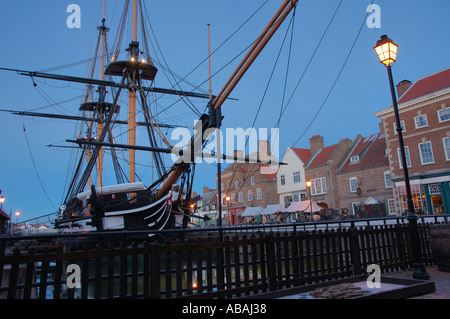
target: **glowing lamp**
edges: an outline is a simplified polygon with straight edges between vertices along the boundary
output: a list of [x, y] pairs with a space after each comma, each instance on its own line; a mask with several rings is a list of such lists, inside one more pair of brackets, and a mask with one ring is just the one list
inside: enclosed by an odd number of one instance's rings
[[379, 59], [381, 63], [382, 63], [386, 66], [390, 66], [391, 65], [396, 61], [397, 51], [397, 47], [398, 47], [392, 40], [387, 37], [387, 35], [382, 35], [380, 39], [381, 40], [378, 40], [375, 47], [374, 48]]

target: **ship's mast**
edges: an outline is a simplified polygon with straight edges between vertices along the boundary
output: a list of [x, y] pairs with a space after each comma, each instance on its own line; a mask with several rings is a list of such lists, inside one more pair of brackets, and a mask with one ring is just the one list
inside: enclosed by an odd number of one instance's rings
[[[133, 146], [136, 145], [136, 124], [135, 126], [136, 118], [136, 93], [134, 89], [135, 87], [135, 77], [131, 75], [130, 80], [131, 81], [130, 86], [128, 100], [128, 144]], [[130, 45], [130, 58], [133, 62], [133, 59], [138, 60], [138, 47], [133, 47], [137, 44], [137, 0], [133, 0], [133, 17], [132, 38], [132, 42]], [[135, 182], [135, 150], [130, 148], [129, 153], [129, 182], [131, 183]]]
[[[102, 82], [104, 79], [104, 67], [105, 51], [106, 33], [107, 29], [105, 26], [105, 18], [106, 4], [106, 0], [103, 0], [103, 9], [102, 26], [100, 27], [101, 35], [101, 60], [100, 75]], [[103, 148], [101, 148], [97, 160], [97, 187], [103, 187]], [[103, 129], [103, 124], [100, 120], [97, 126], [97, 136], [101, 136], [100, 135]], [[101, 90], [104, 90], [104, 86], [99, 88], [100, 98], [101, 100], [105, 93]]]

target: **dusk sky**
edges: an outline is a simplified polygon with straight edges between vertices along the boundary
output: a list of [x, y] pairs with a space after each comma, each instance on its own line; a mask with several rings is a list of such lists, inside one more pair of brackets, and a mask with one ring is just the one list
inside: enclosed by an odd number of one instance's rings
[[[373, 48], [380, 36], [386, 34], [399, 45], [397, 61], [392, 65], [395, 84], [405, 79], [415, 82], [419, 78], [450, 67], [450, 0], [320, 0], [300, 0], [293, 20], [289, 17], [231, 95], [235, 100], [229, 100], [221, 107], [224, 117], [223, 128], [252, 127], [259, 129], [279, 128], [279, 154], [281, 160], [287, 147], [309, 148], [309, 138], [317, 133], [324, 137], [326, 147], [346, 138], [353, 140], [359, 134], [366, 136], [377, 133], [379, 120], [374, 113], [392, 105], [386, 68], [378, 61]], [[204, 92], [208, 92], [208, 50], [207, 25], [210, 24], [212, 52], [221, 46], [211, 57], [212, 74], [221, 71], [212, 77], [212, 93], [217, 94], [242, 58], [239, 54], [255, 40], [279, 7], [282, 1], [245, 0], [224, 0], [161, 1], [147, 0], [145, 6], [152, 29], [150, 53], [159, 70], [154, 85], [171, 89], [170, 72], [159, 65], [165, 65], [174, 73], [197, 85]], [[2, 43], [0, 54], [0, 68], [16, 69], [88, 77], [91, 53], [95, 48], [102, 17], [102, 0], [82, 0], [32, 0], [3, 1], [0, 5], [0, 36]], [[25, 117], [0, 112], [0, 188], [5, 199], [3, 206], [6, 213], [20, 211], [19, 221], [55, 212], [62, 203], [75, 159], [72, 148], [47, 146], [74, 146], [65, 140], [77, 138], [78, 133], [75, 121]], [[11, 71], [0, 70], [0, 109], [76, 115], [85, 93], [85, 85], [23, 76]], [[197, 116], [183, 103], [178, 103], [160, 116], [158, 120], [171, 124], [192, 127]], [[106, 0], [106, 24], [109, 28], [108, 45], [113, 46], [124, 1]], [[194, 189], [201, 193], [203, 185], [215, 188], [216, 164], [199, 163], [196, 167], [197, 174]], [[137, 152], [137, 172], [148, 187], [151, 183], [150, 158], [148, 152]], [[81, 28], [68, 28], [67, 19], [72, 13], [66, 10], [71, 3], [80, 6]], [[125, 29], [122, 50], [131, 42], [131, 16]], [[158, 107], [166, 108], [178, 98], [165, 96], [157, 100]], [[191, 99], [192, 104], [201, 112], [205, 110], [207, 99]], [[365, 10], [372, 2], [380, 9], [378, 17]], [[261, 7], [259, 11], [222, 47], [223, 42]], [[117, 142], [126, 144], [126, 130], [120, 129]], [[137, 144], [143, 144], [146, 136], [144, 130], [137, 133]], [[105, 175], [104, 185], [114, 184], [113, 175]], [[264, 100], [263, 96], [279, 53], [279, 57]], [[193, 86], [180, 82], [181, 89], [191, 91]], [[124, 93], [118, 105], [125, 105], [127, 99]], [[285, 108], [278, 126], [281, 107]], [[140, 32], [137, 40], [143, 45]], [[163, 131], [170, 137], [171, 131]]]

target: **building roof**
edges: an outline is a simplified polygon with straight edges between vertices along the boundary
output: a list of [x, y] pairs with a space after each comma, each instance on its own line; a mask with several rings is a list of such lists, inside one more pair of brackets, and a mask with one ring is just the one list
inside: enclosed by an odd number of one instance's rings
[[323, 148], [320, 150], [315, 154], [313, 156], [310, 163], [308, 164], [308, 168], [310, 168], [318, 166], [325, 165], [329, 159], [330, 159], [337, 148], [339, 144], [335, 144], [330, 146]]
[[292, 148], [292, 149], [302, 161], [303, 163], [307, 163], [307, 162], [311, 156], [311, 150], [309, 149], [296, 148]]
[[[385, 165], [389, 164], [388, 158], [386, 154], [386, 145], [385, 136], [379, 133], [366, 137], [362, 137], [358, 140], [341, 166], [339, 170], [340, 173], [343, 173], [356, 170], [365, 169], [376, 166]], [[359, 156], [359, 160], [351, 162], [351, 157]]]
[[446, 88], [450, 88], [450, 67], [441, 71], [431, 74], [420, 79], [412, 85], [408, 89], [400, 98], [398, 101], [399, 104], [436, 92]]
[[[272, 169], [269, 164], [258, 163], [259, 168], [261, 173], [267, 181], [276, 180], [277, 174], [277, 169]], [[264, 169], [265, 168], [267, 169]]]
[[215, 190], [211, 190], [207, 193], [203, 194], [202, 199], [202, 206], [205, 207], [217, 204], [217, 190], [213, 189]]

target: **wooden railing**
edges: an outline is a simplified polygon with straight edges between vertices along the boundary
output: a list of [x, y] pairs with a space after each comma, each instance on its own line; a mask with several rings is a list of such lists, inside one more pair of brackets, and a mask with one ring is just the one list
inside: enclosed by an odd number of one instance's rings
[[[138, 244], [105, 245], [75, 250], [64, 246], [54, 250], [37, 251], [31, 248], [26, 254], [16, 250], [10, 255], [0, 256], [0, 298], [40, 298], [44, 299], [77, 298], [218, 298], [235, 298], [302, 285], [365, 274], [368, 264], [378, 264], [384, 273], [409, 268], [412, 262], [407, 224], [386, 225], [278, 233], [266, 232], [239, 235], [232, 238], [227, 236], [222, 240], [215, 238], [157, 243], [145, 242]], [[427, 265], [433, 263], [429, 243], [429, 224], [419, 223], [422, 258]], [[68, 265], [74, 265], [79, 272], [68, 271]], [[74, 279], [79, 279], [79, 288], [70, 288], [76, 283]]]

